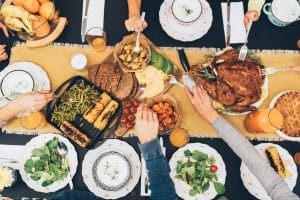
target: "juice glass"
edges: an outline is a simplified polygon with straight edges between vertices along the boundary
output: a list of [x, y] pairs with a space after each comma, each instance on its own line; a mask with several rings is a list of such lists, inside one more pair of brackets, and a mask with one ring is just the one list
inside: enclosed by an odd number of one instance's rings
[[104, 30], [102, 28], [98, 27], [93, 27], [88, 30], [86, 34], [86, 39], [89, 45], [91, 45], [94, 50], [98, 52], [103, 52], [106, 48], [106, 34]]

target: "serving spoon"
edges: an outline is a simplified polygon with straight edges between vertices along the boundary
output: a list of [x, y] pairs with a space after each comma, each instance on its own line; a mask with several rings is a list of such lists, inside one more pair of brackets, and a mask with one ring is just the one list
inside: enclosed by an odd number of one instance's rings
[[[63, 161], [66, 162], [66, 158], [65, 160], [67, 153], [68, 155], [68, 149], [64, 142], [59, 141], [58, 143], [58, 147], [57, 149], [59, 154], [63, 157]], [[72, 178], [70, 174], [69, 167], [67, 167], [67, 177], [70, 188], [72, 191], [74, 188], [74, 184], [73, 186]]]
[[[135, 46], [133, 50], [136, 54], [139, 54], [140, 50], [140, 34], [141, 30], [139, 30], [137, 34], [137, 37]], [[142, 12], [141, 18], [140, 19], [142, 24], [144, 22], [145, 16], [145, 12]]]

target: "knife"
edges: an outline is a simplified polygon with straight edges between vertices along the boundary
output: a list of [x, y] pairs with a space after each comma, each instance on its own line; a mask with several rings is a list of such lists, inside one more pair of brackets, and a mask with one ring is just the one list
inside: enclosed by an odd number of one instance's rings
[[186, 85], [189, 89], [190, 91], [194, 85], [195, 86], [196, 86], [195, 81], [189, 76], [189, 72], [190, 68], [186, 55], [183, 48], [179, 48], [181, 49], [177, 49], [179, 55], [180, 61], [186, 73], [182, 76], [182, 78], [184, 85]]
[[83, 4], [82, 17], [81, 32], [81, 39], [83, 43], [85, 40], [86, 28], [88, 13], [88, 9], [90, 0], [83, 0]]
[[231, 31], [230, 16], [230, 8], [231, 10], [230, 4], [230, 0], [227, 0], [227, 24], [226, 22], [227, 26], [227, 34], [226, 43], [226, 47], [229, 47], [230, 45], [230, 39]]

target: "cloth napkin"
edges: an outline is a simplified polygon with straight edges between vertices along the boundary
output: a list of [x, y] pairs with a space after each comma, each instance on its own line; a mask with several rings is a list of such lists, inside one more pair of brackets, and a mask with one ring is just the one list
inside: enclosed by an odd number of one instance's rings
[[87, 15], [86, 32], [91, 28], [95, 27], [99, 27], [103, 28], [104, 24], [104, 16], [105, 0], [89, 0], [88, 10]]
[[10, 167], [14, 169], [18, 169], [18, 167], [19, 163], [10, 163], [9, 160], [13, 160], [20, 161], [20, 160], [22, 157], [24, 146], [25, 145], [0, 145], [0, 165]]
[[[230, 5], [230, 19], [231, 29], [230, 42], [231, 44], [240, 43], [244, 43], [245, 38], [246, 34], [246, 31], [243, 20], [244, 20], [244, 13], [243, 2], [231, 2]], [[227, 32], [227, 24], [226, 26], [227, 20], [227, 3], [223, 3], [225, 2], [221, 3], [222, 12], [223, 24], [225, 36], [225, 42], [226, 44]]]

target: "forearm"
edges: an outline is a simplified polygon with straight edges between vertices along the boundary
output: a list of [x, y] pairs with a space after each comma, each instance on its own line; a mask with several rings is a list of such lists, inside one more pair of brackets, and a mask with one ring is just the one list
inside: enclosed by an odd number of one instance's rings
[[229, 146], [241, 159], [246, 165], [251, 172], [255, 175], [272, 199], [276, 200], [280, 200], [299, 199], [289, 188], [287, 184], [283, 181], [273, 169], [270, 165], [260, 154], [252, 144], [226, 121], [226, 120], [221, 117], [214, 121], [213, 126], [217, 131], [218, 133]]
[[142, 153], [142, 155], [145, 160], [149, 178], [151, 193], [151, 199], [157, 199], [172, 200], [177, 199], [174, 184], [170, 177], [169, 173], [170, 171], [168, 163], [166, 159], [163, 155], [158, 139], [156, 139], [152, 141], [144, 144], [140, 144], [139, 147]]
[[3, 121], [8, 121], [15, 117], [18, 113], [19, 112], [17, 107], [13, 105], [13, 102], [9, 102], [8, 104], [1, 108], [0, 109], [0, 120]]
[[141, 4], [141, 0], [127, 0], [128, 6], [128, 14], [129, 18], [135, 16], [135, 17], [140, 16], [140, 10]]

